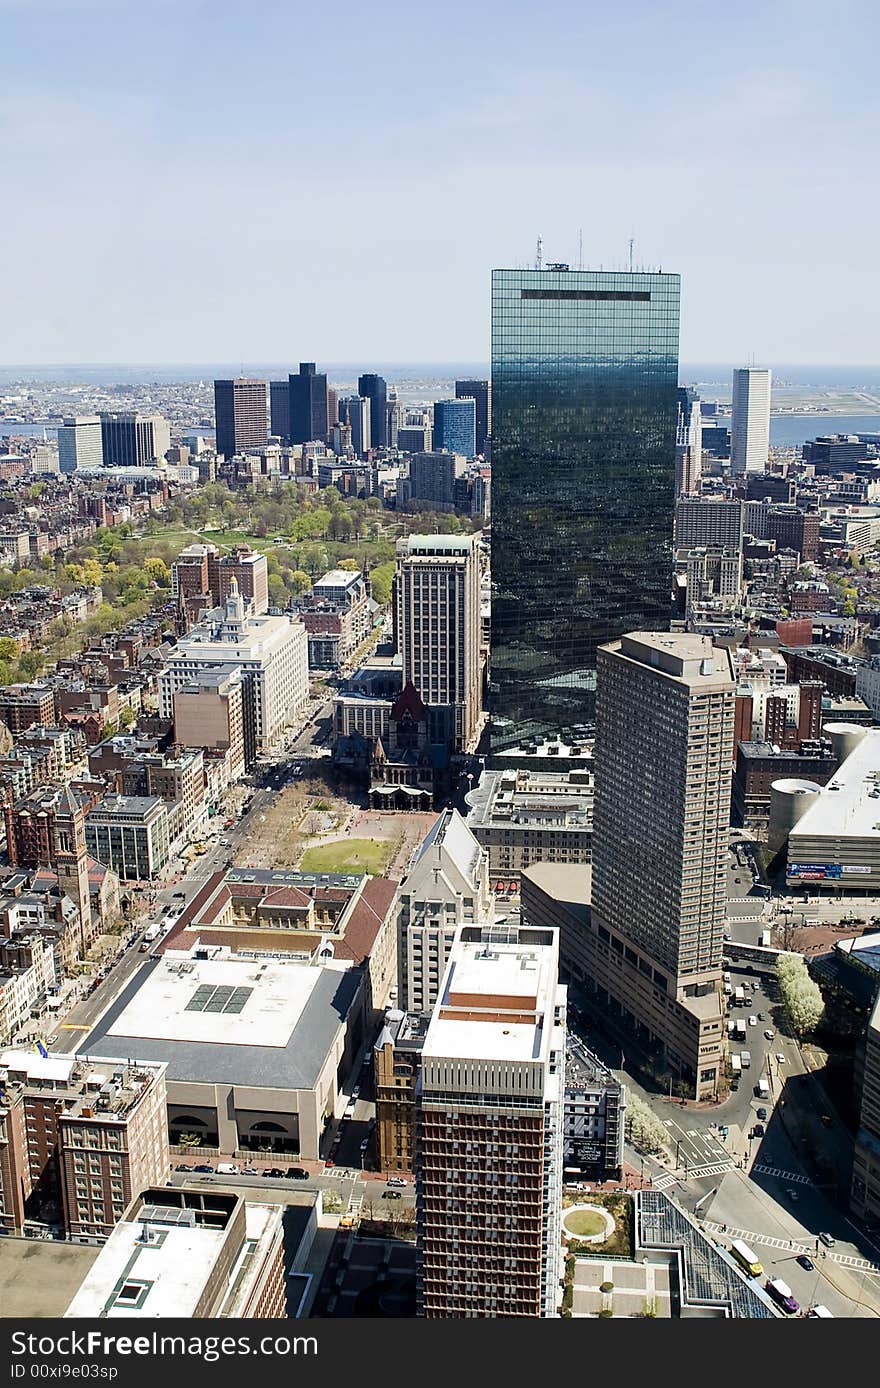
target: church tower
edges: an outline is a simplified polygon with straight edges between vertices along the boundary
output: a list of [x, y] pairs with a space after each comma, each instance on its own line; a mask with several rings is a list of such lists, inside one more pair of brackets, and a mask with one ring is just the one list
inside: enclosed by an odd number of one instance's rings
[[81, 807], [69, 787], [65, 787], [59, 797], [55, 812], [55, 863], [60, 892], [70, 897], [79, 910], [79, 935], [78, 954], [83, 958], [92, 936], [92, 921], [89, 888], [88, 857], [84, 828], [84, 817]]

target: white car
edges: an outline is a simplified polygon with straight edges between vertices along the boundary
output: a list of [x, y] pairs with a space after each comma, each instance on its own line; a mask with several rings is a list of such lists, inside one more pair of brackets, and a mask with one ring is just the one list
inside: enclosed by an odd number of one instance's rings
[[403, 1177], [392, 1177], [387, 1179], [386, 1184], [389, 1187], [405, 1187], [409, 1184]]
[[749, 1015], [748, 1022], [749, 1026], [757, 1026], [757, 1017], [754, 1015]]
[[776, 1035], [772, 1029], [766, 1029], [763, 1034], [765, 1039], [772, 1041]]
[[776, 1060], [779, 1065], [785, 1064], [786, 1060], [786, 1056], [782, 1053], [776, 1053]]

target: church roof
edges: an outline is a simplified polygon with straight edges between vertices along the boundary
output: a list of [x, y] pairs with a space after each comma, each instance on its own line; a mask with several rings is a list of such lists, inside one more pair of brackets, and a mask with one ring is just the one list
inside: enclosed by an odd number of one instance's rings
[[428, 710], [411, 681], [407, 681], [401, 693], [391, 708], [389, 716], [391, 721], [399, 721], [407, 713], [415, 720], [420, 722], [428, 720]]

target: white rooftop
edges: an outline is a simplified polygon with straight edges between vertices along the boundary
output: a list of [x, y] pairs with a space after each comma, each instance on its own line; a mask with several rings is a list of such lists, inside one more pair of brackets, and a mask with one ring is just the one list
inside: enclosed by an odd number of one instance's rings
[[209, 1042], [243, 1046], [285, 1047], [323, 970], [304, 963], [248, 960], [233, 958], [194, 960], [187, 954], [171, 952], [164, 955], [159, 964], [109, 1027], [107, 1035], [174, 1041]]
[[25, 1072], [30, 1080], [68, 1083], [74, 1066], [77, 1062], [75, 1057], [51, 1055], [44, 1059], [37, 1051], [18, 1049], [6, 1049], [0, 1055], [0, 1067], [17, 1072]]
[[791, 839], [820, 837], [843, 838], [872, 838], [880, 845], [880, 729], [867, 729], [862, 739], [792, 829]]
[[[422, 1053], [424, 1057], [442, 1057], [521, 1061], [540, 1060], [548, 1030], [552, 1028], [557, 981], [556, 972], [558, 957], [548, 946], [455, 941], [440, 996], [430, 1023]], [[510, 1010], [511, 1018], [472, 1020], [474, 1010], [484, 1006], [492, 1018]], [[444, 1011], [453, 1011], [460, 1005], [463, 1016], [443, 1016]], [[520, 1020], [525, 1013], [533, 1013], [533, 1020]]]
[[[141, 1241], [143, 1222], [139, 1218], [117, 1224], [64, 1314], [66, 1318], [138, 1317], [143, 1318], [192, 1317], [227, 1237], [226, 1231], [201, 1225], [167, 1224], [150, 1226], [165, 1235], [161, 1243], [146, 1244]], [[130, 1297], [119, 1303], [118, 1294], [126, 1284], [150, 1284], [142, 1303], [136, 1307]]]

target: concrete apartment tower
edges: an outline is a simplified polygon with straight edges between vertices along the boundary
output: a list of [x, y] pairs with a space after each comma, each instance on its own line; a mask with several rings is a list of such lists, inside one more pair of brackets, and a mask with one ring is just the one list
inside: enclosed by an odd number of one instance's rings
[[729, 653], [701, 635], [634, 632], [598, 649], [595, 799], [592, 877], [592, 983], [599, 1005], [615, 1019], [622, 1036], [632, 1037], [646, 1063], [663, 1082], [677, 1080], [692, 1098], [715, 1094], [722, 1068], [721, 964], [725, 910], [725, 861], [729, 823], [736, 682]]
[[558, 930], [501, 925], [462, 927], [456, 938], [422, 1049], [422, 1073], [417, 1095], [417, 1166], [418, 1314], [426, 1318], [511, 1318], [556, 1316], [560, 1292], [561, 1246], [560, 1234], [565, 1062], [566, 988], [559, 986]]
[[771, 392], [771, 370], [764, 368], [748, 367], [734, 370], [733, 377], [731, 444], [731, 475], [766, 472], [768, 466]]
[[494, 903], [489, 884], [488, 857], [456, 809], [444, 810], [418, 848], [397, 890], [398, 980], [399, 987], [398, 1006], [409, 1012], [427, 1011], [435, 1005], [457, 928], [465, 924], [490, 923], [494, 918]]
[[432, 713], [432, 740], [447, 741], [455, 753], [474, 749], [481, 729], [482, 683], [479, 534], [471, 535], [412, 535], [397, 541], [396, 628], [401, 651], [403, 687], [410, 681]]

